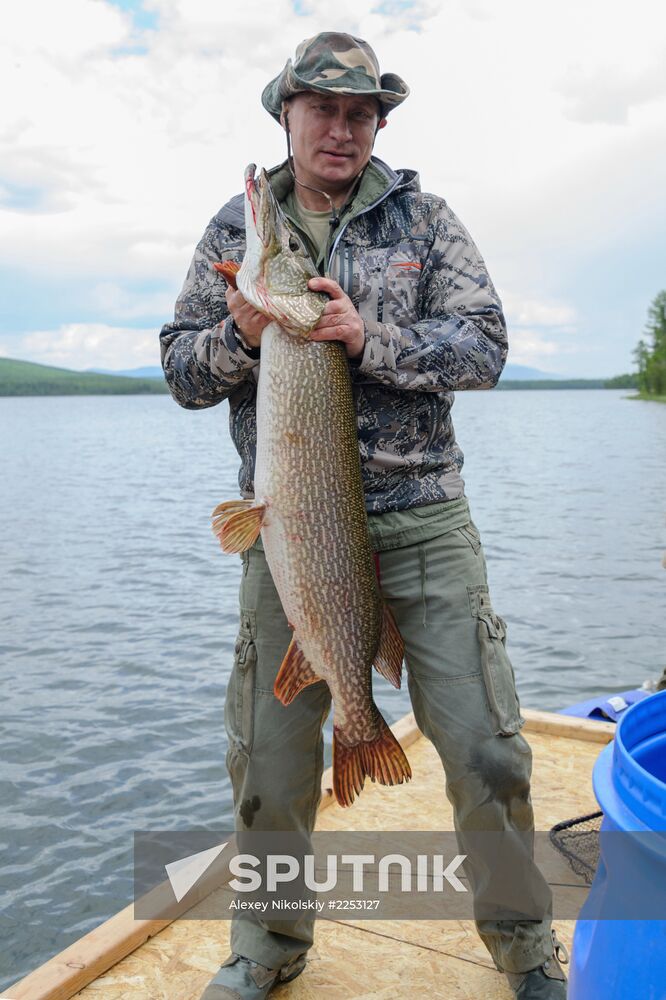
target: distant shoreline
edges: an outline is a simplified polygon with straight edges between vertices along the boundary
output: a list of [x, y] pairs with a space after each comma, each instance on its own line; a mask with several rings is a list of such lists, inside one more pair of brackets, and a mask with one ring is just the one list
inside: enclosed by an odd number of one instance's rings
[[640, 393], [626, 397], [631, 400], [635, 400], [648, 401], [662, 403], [662, 404], [666, 403], [666, 395], [652, 395], [645, 393]]
[[[164, 378], [159, 376], [139, 377], [76, 371], [7, 358], [0, 358], [0, 396], [130, 395], [145, 394], [169, 394], [169, 389]], [[499, 390], [548, 390], [621, 388], [610, 384], [608, 379], [559, 379], [501, 379], [495, 388]]]

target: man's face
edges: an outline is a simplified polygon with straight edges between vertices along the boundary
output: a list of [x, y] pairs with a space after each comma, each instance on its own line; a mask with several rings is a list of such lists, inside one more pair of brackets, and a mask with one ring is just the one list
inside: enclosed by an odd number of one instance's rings
[[[384, 127], [387, 119], [380, 119], [379, 103], [373, 98], [361, 96], [331, 95], [306, 92], [291, 97], [286, 109], [298, 179], [305, 183], [331, 193], [345, 191], [368, 162], [371, 154], [377, 126]], [[281, 120], [284, 125], [284, 110]]]

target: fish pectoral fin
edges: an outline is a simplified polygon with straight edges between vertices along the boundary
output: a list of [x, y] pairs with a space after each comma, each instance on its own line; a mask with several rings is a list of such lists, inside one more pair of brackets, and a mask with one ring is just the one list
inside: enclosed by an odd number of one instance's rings
[[391, 611], [386, 603], [384, 603], [382, 624], [378, 649], [374, 659], [374, 665], [377, 671], [389, 681], [395, 688], [400, 689], [401, 685], [401, 676], [404, 651], [404, 642]]
[[278, 672], [274, 685], [274, 694], [284, 705], [288, 705], [298, 694], [301, 690], [309, 685], [322, 680], [314, 671], [299, 646], [296, 638], [292, 638], [286, 654]]
[[386, 785], [396, 785], [409, 780], [412, 776], [411, 767], [400, 744], [374, 704], [373, 713], [380, 733], [374, 740], [362, 742], [349, 746], [342, 740], [339, 728], [334, 725], [333, 736], [333, 789], [337, 801], [342, 807], [351, 805], [356, 795], [360, 794], [364, 784], [365, 776]]
[[214, 262], [213, 265], [214, 269], [223, 275], [228, 285], [237, 290], [236, 275], [240, 269], [240, 265], [233, 261]]
[[218, 538], [223, 551], [227, 553], [238, 553], [246, 550], [255, 542], [260, 532], [266, 509], [266, 504], [258, 504], [250, 500], [234, 500], [221, 503], [214, 510], [212, 514], [212, 530]]

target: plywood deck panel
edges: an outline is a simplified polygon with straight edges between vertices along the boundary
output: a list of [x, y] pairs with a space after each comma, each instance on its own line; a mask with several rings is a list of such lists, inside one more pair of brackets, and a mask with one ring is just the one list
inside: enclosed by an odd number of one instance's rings
[[[424, 992], [435, 997], [499, 1000], [512, 997], [503, 978], [496, 970], [471, 921], [319, 921], [307, 969], [297, 980], [274, 991], [271, 996], [302, 1000], [315, 996], [332, 1000], [361, 1000]], [[196, 1000], [229, 952], [229, 921], [221, 920], [133, 921], [131, 905], [1, 995], [14, 1000], [155, 1000]], [[556, 822], [596, 810], [590, 773], [603, 744], [611, 738], [615, 727], [538, 712], [524, 713], [529, 719], [524, 731], [534, 754], [532, 792], [537, 830], [547, 830]], [[419, 830], [452, 828], [451, 809], [446, 796], [442, 766], [434, 747], [420, 735], [409, 715], [394, 727], [410, 759], [414, 776], [409, 784], [389, 788], [368, 782], [356, 803], [346, 811], [325, 797], [317, 821], [317, 830]], [[214, 912], [215, 893], [195, 905], [198, 917]], [[574, 922], [557, 922], [559, 938], [570, 945]], [[326, 774], [322, 786], [330, 788], [330, 774]]]

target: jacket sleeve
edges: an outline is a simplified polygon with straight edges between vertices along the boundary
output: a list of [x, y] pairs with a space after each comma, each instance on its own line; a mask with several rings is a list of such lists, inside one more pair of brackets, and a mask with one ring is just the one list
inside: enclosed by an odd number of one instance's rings
[[213, 262], [228, 260], [241, 261], [244, 253], [244, 232], [225, 226], [213, 217], [196, 249], [181, 291], [176, 302], [174, 320], [164, 325], [159, 335], [162, 367], [171, 395], [183, 408], [194, 409], [215, 405], [228, 396], [240, 383], [251, 375], [252, 370], [259, 362], [259, 350], [245, 345], [229, 313], [225, 297], [226, 281], [213, 267]]
[[366, 345], [357, 368], [380, 381], [405, 390], [432, 391], [492, 388], [496, 385], [505, 363], [508, 351], [506, 326], [501, 303], [480, 254], [466, 229], [443, 200], [438, 199], [431, 226], [432, 242], [420, 276], [417, 306], [417, 321], [408, 327], [365, 320]]

